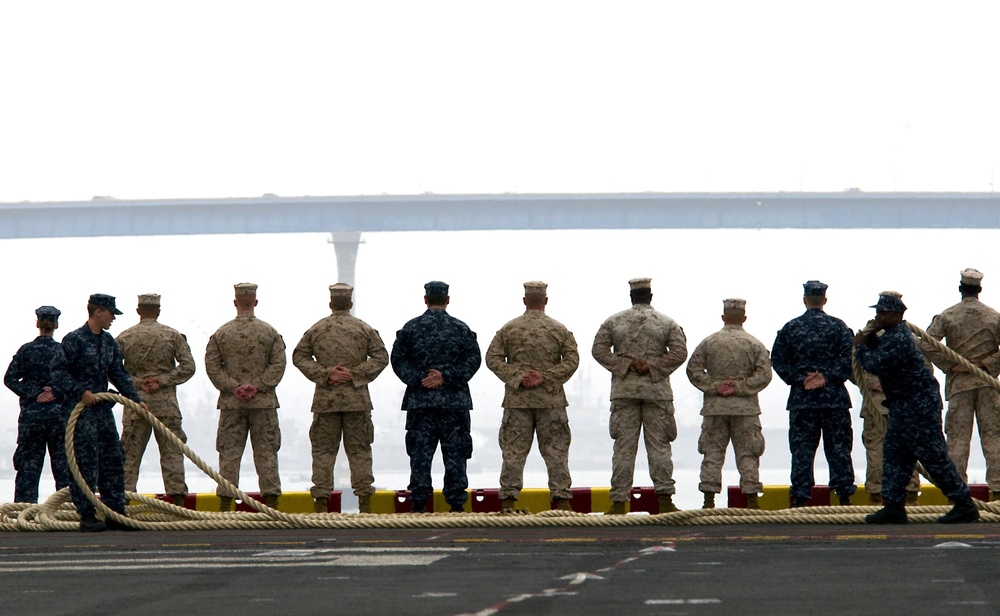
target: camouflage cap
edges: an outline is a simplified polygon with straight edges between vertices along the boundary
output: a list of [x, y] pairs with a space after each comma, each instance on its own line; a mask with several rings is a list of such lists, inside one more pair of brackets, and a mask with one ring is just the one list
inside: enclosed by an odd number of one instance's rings
[[803, 284], [804, 292], [804, 296], [812, 296], [821, 297], [825, 296], [828, 285], [817, 280], [810, 280]]
[[238, 283], [234, 285], [235, 295], [239, 296], [242, 295], [256, 295], [257, 289], [257, 284], [253, 283]]
[[42, 321], [57, 322], [61, 313], [56, 307], [46, 305], [40, 307], [35, 310], [37, 320]]
[[547, 287], [547, 283], [535, 280], [537, 281], [530, 281], [523, 283], [525, 296], [532, 295], [546, 295]]
[[117, 309], [115, 297], [109, 295], [97, 293], [99, 294], [92, 294], [88, 301], [89, 304], [107, 309], [116, 315], [120, 315], [124, 313]]
[[729, 298], [723, 300], [724, 310], [732, 309], [745, 310], [746, 301], [742, 299], [736, 298]]
[[337, 283], [329, 287], [331, 298], [340, 297], [346, 297], [348, 298], [352, 297], [353, 292], [353, 288], [351, 285], [344, 283]]
[[424, 285], [425, 291], [425, 295], [431, 297], [447, 297], [449, 294], [449, 285], [441, 281], [430, 281]]
[[159, 294], [151, 293], [143, 294], [138, 296], [138, 305], [143, 306], [154, 306], [159, 307], [160, 305], [161, 296]]
[[902, 294], [892, 291], [884, 291], [880, 293], [878, 301], [875, 305], [869, 306], [880, 312], [892, 312], [902, 314], [906, 309], [906, 305], [901, 301]]
[[651, 289], [651, 278], [635, 278], [629, 280], [630, 290]]
[[982, 273], [975, 269], [971, 268], [967, 268], [962, 271], [960, 275], [962, 284], [973, 286], [981, 286], [981, 281], [984, 276]]

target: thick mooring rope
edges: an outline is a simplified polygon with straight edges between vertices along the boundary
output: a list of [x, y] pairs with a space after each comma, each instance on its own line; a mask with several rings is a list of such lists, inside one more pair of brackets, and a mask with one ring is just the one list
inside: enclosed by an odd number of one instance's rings
[[[131, 492], [126, 493], [127, 498], [140, 504], [128, 506], [127, 517], [111, 510], [99, 500], [83, 479], [75, 457], [74, 438], [76, 423], [86, 409], [81, 402], [72, 410], [67, 423], [65, 442], [70, 471], [84, 495], [106, 519], [143, 530], [209, 530], [318, 528], [341, 529], [412, 529], [501, 527], [506, 528], [678, 526], [696, 526], [750, 524], [863, 524], [865, 515], [879, 509], [873, 506], [835, 506], [798, 508], [772, 511], [743, 509], [696, 509], [653, 515], [592, 515], [567, 511], [553, 510], [535, 514], [520, 513], [362, 514], [323, 513], [288, 514], [269, 507], [250, 497], [222, 477], [146, 409], [121, 395], [99, 392], [98, 399], [123, 404], [149, 421], [155, 431], [171, 440], [202, 471], [245, 503], [255, 508], [257, 512], [215, 512], [195, 511]], [[40, 505], [21, 503], [0, 505], [0, 531], [74, 531], [79, 529], [79, 517], [70, 503], [69, 488], [63, 488]], [[949, 508], [945, 506], [920, 506], [907, 509], [909, 520], [915, 522], [933, 522]], [[983, 522], [1000, 522], [1000, 502], [984, 503], [977, 501]]]

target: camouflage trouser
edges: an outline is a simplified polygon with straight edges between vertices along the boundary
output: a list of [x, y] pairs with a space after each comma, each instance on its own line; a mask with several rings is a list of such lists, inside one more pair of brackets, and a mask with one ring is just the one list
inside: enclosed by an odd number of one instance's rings
[[[140, 465], [153, 429], [151, 424], [140, 416], [136, 411], [126, 407], [123, 412], [122, 444], [125, 456], [125, 489], [131, 491], [136, 491]], [[160, 454], [160, 465], [165, 493], [172, 495], [187, 495], [188, 489], [185, 480], [184, 455], [182, 450], [157, 432], [155, 436]], [[179, 409], [163, 403], [157, 404], [146, 401], [150, 411], [183, 442], [187, 443], [187, 438], [181, 426], [182, 419]]]
[[885, 503], [903, 503], [906, 496], [906, 485], [910, 481], [916, 462], [920, 461], [934, 482], [947, 497], [956, 502], [970, 496], [970, 490], [957, 471], [949, 456], [942, 428], [940, 412], [936, 409], [908, 409], [901, 413], [890, 411], [883, 448], [884, 458], [884, 473], [881, 492]]
[[963, 480], [967, 482], [967, 470], [970, 453], [970, 445], [974, 418], [977, 425], [986, 465], [986, 480], [991, 491], [1000, 491], [1000, 393], [988, 386], [955, 394], [948, 400], [948, 407], [945, 419], [945, 429], [949, 454]]
[[14, 502], [23, 503], [36, 503], [38, 499], [40, 481], [46, 449], [49, 451], [51, 469], [56, 489], [61, 489], [69, 485], [71, 478], [66, 459], [64, 438], [66, 421], [64, 417], [18, 422], [17, 445], [13, 457], [13, 467], [16, 472]]
[[[83, 411], [75, 426], [74, 443], [75, 455], [81, 475], [92, 491], [100, 494], [101, 501], [112, 510], [121, 513], [125, 512], [123, 452], [111, 406], [107, 404], [98, 404]], [[70, 486], [72, 499], [78, 513], [82, 516], [95, 514], [95, 508], [78, 487], [75, 481], [71, 481]]]
[[720, 493], [722, 489], [722, 471], [728, 446], [731, 440], [740, 477], [741, 492], [745, 494], [757, 494], [763, 492], [763, 486], [759, 478], [759, 460], [765, 449], [765, 443], [758, 415], [733, 416], [729, 415], [712, 415], [703, 417], [702, 430], [697, 449], [704, 457], [701, 467], [699, 491], [703, 492]]
[[571, 480], [568, 459], [571, 434], [566, 408], [526, 409], [505, 409], [498, 438], [503, 458], [499, 495], [501, 499], [517, 499], [523, 486], [523, 471], [536, 431], [538, 435], [538, 448], [548, 470], [548, 485], [551, 499], [572, 499]]
[[608, 432], [614, 440], [610, 497], [613, 502], [628, 502], [633, 484], [635, 461], [640, 430], [644, 437], [650, 476], [656, 493], [660, 495], [674, 495], [673, 464], [671, 454], [671, 442], [676, 439], [677, 431], [672, 401], [631, 399], [617, 399], [612, 401]]
[[[280, 496], [281, 488], [278, 467], [278, 451], [282, 442], [276, 409], [256, 409], [248, 410], [221, 410], [217, 434], [217, 450], [220, 456], [219, 474], [237, 487], [239, 483], [241, 461], [249, 434], [252, 448], [254, 465], [257, 473], [260, 493], [264, 496], [271, 495]], [[216, 490], [217, 496], [236, 497], [220, 485]]]
[[354, 494], [359, 496], [374, 494], [374, 478], [373, 474], [372, 445], [374, 438], [374, 428], [371, 411], [337, 412], [314, 413], [309, 433], [312, 450], [312, 479], [313, 485], [310, 491], [313, 498], [329, 497], [334, 485], [334, 467], [342, 439], [349, 464], [351, 476], [351, 484]]
[[[881, 421], [875, 421], [868, 411], [862, 411], [863, 420], [862, 441], [866, 451], [866, 477], [865, 488], [868, 494], [880, 494], [882, 490], [883, 464], [883, 444], [885, 436], [887, 418], [885, 414], [881, 415]], [[920, 492], [920, 474], [914, 471], [906, 488], [907, 492]]]
[[469, 410], [429, 409], [429, 410], [407, 410], [405, 444], [410, 460], [410, 481], [408, 486], [413, 503], [424, 503], [431, 497], [433, 490], [431, 472], [432, 458], [440, 442], [445, 471], [442, 494], [450, 505], [460, 506], [466, 502], [468, 495], [467, 461], [471, 457], [473, 446], [471, 435], [471, 419]]
[[829, 486], [840, 496], [851, 496], [856, 490], [852, 459], [853, 433], [849, 409], [800, 409], [789, 411], [789, 443], [792, 459], [790, 497], [810, 499], [814, 482], [814, 462], [821, 436], [829, 469]]

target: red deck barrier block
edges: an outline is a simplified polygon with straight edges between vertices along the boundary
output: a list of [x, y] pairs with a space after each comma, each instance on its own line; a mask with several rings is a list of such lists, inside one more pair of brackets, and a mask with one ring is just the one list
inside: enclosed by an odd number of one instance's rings
[[644, 486], [642, 487], [634, 486], [630, 494], [629, 509], [630, 512], [646, 512], [650, 514], [659, 514], [659, 500], [653, 486]]
[[[570, 503], [574, 512], [584, 513], [588, 513], [592, 512], [592, 499], [591, 488], [586, 487], [580, 488], [571, 488], [572, 496]], [[554, 503], [551, 507], [555, 508]]]
[[502, 503], [499, 497], [499, 490], [495, 488], [487, 489], [473, 489], [469, 490], [469, 499], [468, 503], [471, 504], [471, 511], [475, 513], [486, 513], [499, 512], [502, 507]]

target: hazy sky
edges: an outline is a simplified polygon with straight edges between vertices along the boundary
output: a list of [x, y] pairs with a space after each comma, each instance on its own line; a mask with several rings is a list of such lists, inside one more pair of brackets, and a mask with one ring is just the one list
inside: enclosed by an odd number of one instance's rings
[[[92, 2], [0, 3], [0, 202], [136, 198], [446, 193], [704, 191], [992, 191], [1000, 155], [1000, 6], [995, 3], [851, 2], [573, 2]], [[801, 282], [815, 277], [831, 284], [830, 312], [860, 328], [879, 290], [901, 290], [912, 321], [921, 325], [956, 300], [957, 273], [966, 266], [986, 271], [984, 300], [990, 302], [995, 231], [917, 232], [667, 231], [368, 234], [359, 254], [357, 309], [391, 343], [398, 326], [421, 311], [422, 283], [441, 278], [453, 285], [452, 312], [477, 330], [484, 350], [496, 329], [520, 312], [521, 282], [540, 278], [550, 282], [550, 312], [575, 331], [585, 361], [569, 386], [582, 396], [571, 463], [576, 470], [598, 458], [607, 467], [577, 484], [608, 485], [611, 441], [606, 436], [608, 376], [588, 355], [593, 335], [603, 318], [628, 306], [627, 279], [652, 275], [656, 307], [679, 320], [692, 347], [718, 327], [722, 297], [741, 296], [749, 300], [747, 329], [769, 345], [781, 324], [801, 311]], [[34, 335], [32, 310], [43, 303], [63, 309], [61, 335], [83, 323], [85, 297], [94, 291], [117, 295], [124, 312], [112, 334], [134, 323], [135, 295], [154, 291], [164, 295], [164, 321], [188, 334], [200, 371], [181, 392], [187, 430], [202, 457], [214, 461], [214, 394], [202, 368], [207, 336], [232, 315], [232, 283], [248, 280], [261, 284], [260, 316], [277, 327], [291, 349], [306, 328], [326, 313], [327, 285], [337, 281], [333, 250], [324, 234], [212, 237], [4, 241], [0, 249], [7, 267], [2, 349], [11, 354]], [[308, 489], [308, 382], [291, 366], [281, 387], [285, 490]], [[405, 487], [406, 462], [397, 457], [402, 440], [401, 385], [388, 371], [371, 386], [376, 403], [376, 477], [380, 486]], [[474, 381], [477, 484], [496, 483], [501, 383], [484, 368]], [[680, 371], [673, 377], [683, 435], [675, 448], [682, 499], [696, 498], [699, 397]], [[765, 427], [777, 431], [764, 458], [787, 484], [786, 389], [777, 379], [763, 395]], [[16, 398], [1, 396], [2, 460], [13, 451]], [[154, 457], [147, 456], [140, 489], [161, 490]], [[533, 452], [528, 465], [537, 480], [541, 462]], [[347, 483], [341, 455], [336, 486]], [[248, 462], [244, 488], [257, 485]]]
[[1, 3], [0, 8], [0, 201], [88, 199], [97, 195], [123, 198], [365, 194], [656, 191], [839, 191], [853, 186], [868, 191], [991, 191], [1000, 157], [1000, 5], [990, 1], [953, 3], [905, 2], [520, 2], [96, 2]]

